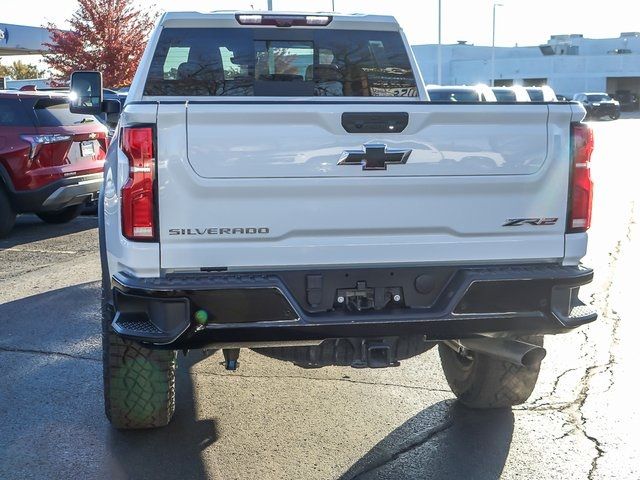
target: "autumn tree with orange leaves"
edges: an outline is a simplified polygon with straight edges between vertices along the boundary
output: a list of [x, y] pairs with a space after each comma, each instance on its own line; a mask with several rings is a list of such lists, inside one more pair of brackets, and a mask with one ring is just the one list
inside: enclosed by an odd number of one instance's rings
[[53, 24], [47, 25], [51, 36], [51, 42], [45, 44], [50, 50], [45, 56], [45, 60], [54, 71], [54, 78], [66, 82], [74, 70], [96, 70], [102, 72], [105, 86], [116, 88], [130, 84], [132, 80], [145, 47], [157, 14], [149, 9], [142, 10], [136, 7], [133, 0], [78, 0], [79, 7], [70, 20], [70, 29], [66, 31], [57, 29]]

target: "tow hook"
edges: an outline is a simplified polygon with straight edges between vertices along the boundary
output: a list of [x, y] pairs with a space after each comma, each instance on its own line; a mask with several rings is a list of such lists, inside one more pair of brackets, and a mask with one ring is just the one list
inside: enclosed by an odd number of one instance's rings
[[238, 367], [239, 362], [238, 361], [240, 352], [240, 348], [233, 348], [231, 349], [223, 349], [223, 352], [225, 369], [229, 371], [236, 371]]

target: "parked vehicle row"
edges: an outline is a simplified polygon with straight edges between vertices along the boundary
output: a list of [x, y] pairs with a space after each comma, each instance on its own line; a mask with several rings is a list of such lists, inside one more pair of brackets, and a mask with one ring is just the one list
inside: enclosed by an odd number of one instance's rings
[[452, 103], [467, 102], [496, 102], [503, 103], [526, 102], [557, 102], [558, 100], [554, 91], [549, 86], [533, 87], [524, 87], [515, 85], [506, 87], [489, 87], [486, 85], [481, 84], [472, 86], [449, 86], [427, 85], [427, 90], [430, 100], [436, 102], [448, 102]]
[[[527, 102], [531, 103], [542, 102], [564, 102], [569, 101], [566, 96], [556, 94], [550, 86], [531, 87], [515, 86], [501, 87], [489, 87], [485, 85], [465, 86], [449, 86], [427, 85], [427, 92], [431, 102], [460, 103], [495, 102], [502, 103], [512, 103]], [[572, 100], [581, 104], [586, 110], [588, 119], [597, 119], [608, 117], [614, 120], [619, 118], [621, 109], [619, 102], [605, 93], [579, 93], [574, 95]]]

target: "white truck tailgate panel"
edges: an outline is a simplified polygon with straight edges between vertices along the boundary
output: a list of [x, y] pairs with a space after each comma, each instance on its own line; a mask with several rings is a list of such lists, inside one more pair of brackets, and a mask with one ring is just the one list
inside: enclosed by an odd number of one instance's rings
[[[568, 106], [526, 105], [439, 105], [295, 104], [223, 104], [214, 101], [210, 104], [160, 104], [158, 112], [158, 183], [161, 268], [172, 270], [198, 270], [202, 267], [241, 269], [339, 265], [524, 262], [555, 261], [563, 257], [569, 169], [569, 126], [572, 112]], [[341, 113], [346, 112], [409, 112], [411, 121], [403, 134], [347, 134], [340, 124]], [[413, 150], [406, 165], [390, 165], [386, 171], [364, 171], [359, 165], [337, 166], [342, 151], [361, 148], [371, 142]], [[505, 221], [516, 218], [558, 218], [553, 225], [504, 227]], [[264, 234], [220, 233], [218, 229], [261, 229], [269, 229]]]

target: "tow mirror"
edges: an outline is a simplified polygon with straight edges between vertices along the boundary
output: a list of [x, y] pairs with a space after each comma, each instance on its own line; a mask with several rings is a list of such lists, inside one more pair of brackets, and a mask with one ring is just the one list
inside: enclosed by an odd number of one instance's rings
[[103, 90], [102, 73], [95, 71], [80, 71], [72, 73], [70, 87], [70, 111], [74, 113], [92, 115], [100, 115], [103, 111]]

